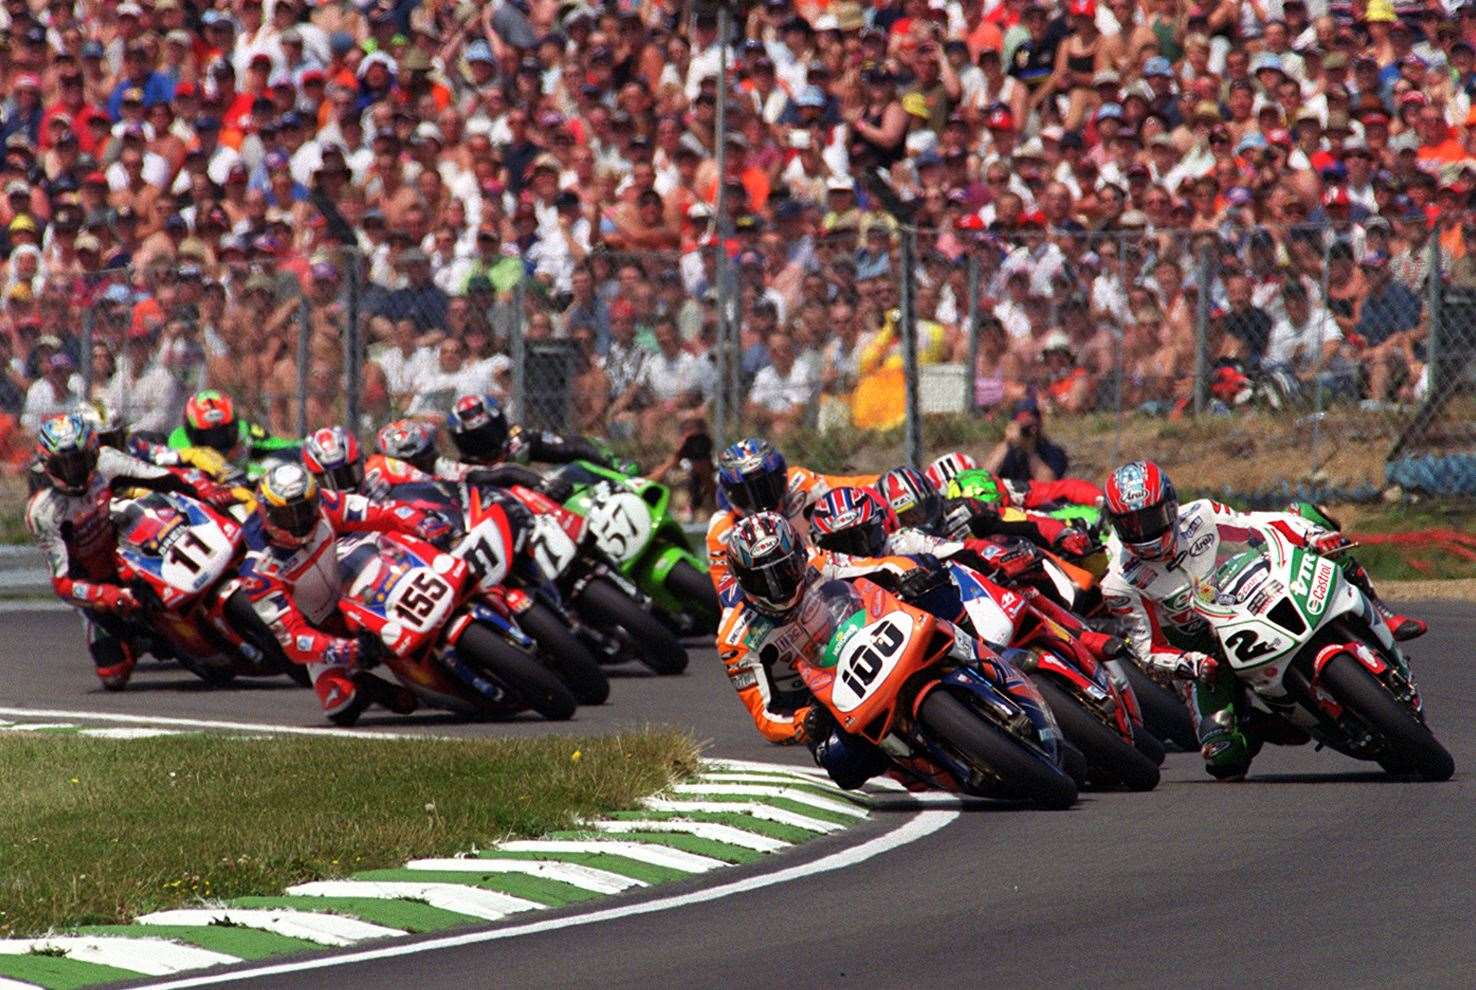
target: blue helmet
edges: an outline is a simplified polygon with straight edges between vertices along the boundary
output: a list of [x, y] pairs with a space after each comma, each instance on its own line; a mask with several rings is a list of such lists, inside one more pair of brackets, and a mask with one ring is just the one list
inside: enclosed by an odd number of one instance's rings
[[786, 460], [768, 441], [758, 438], [746, 438], [727, 447], [718, 458], [718, 484], [727, 502], [742, 513], [770, 511], [782, 511], [782, 502], [788, 486], [788, 469]]

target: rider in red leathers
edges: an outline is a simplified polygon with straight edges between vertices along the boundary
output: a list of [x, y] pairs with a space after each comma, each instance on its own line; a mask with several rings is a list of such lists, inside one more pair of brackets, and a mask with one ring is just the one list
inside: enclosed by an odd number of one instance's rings
[[377, 703], [398, 714], [407, 714], [417, 707], [414, 694], [368, 673], [364, 668], [375, 659], [377, 641], [346, 636], [342, 628], [330, 632], [337, 619], [341, 583], [335, 541], [340, 534], [367, 531], [396, 531], [433, 541], [448, 534], [452, 528], [437, 515], [395, 502], [375, 503], [359, 495], [320, 490], [314, 477], [299, 464], [285, 463], [272, 467], [259, 484], [259, 509], [263, 516], [268, 545], [249, 554], [242, 568], [242, 583], [258, 614], [273, 631], [289, 659], [307, 665], [320, 702], [329, 719], [340, 725], [352, 725], [368, 705]]
[[127, 683], [138, 657], [127, 619], [140, 606], [130, 589], [118, 583], [114, 554], [116, 534], [108, 509], [116, 487], [141, 488], [182, 493], [222, 506], [234, 501], [230, 489], [197, 476], [193, 483], [165, 469], [144, 462], [112, 447], [99, 447], [97, 436], [86, 417], [76, 413], [47, 420], [39, 430], [36, 454], [45, 485], [33, 495], [26, 509], [27, 526], [50, 564], [53, 588], [61, 599], [81, 609], [96, 673], [107, 690], [121, 690]]

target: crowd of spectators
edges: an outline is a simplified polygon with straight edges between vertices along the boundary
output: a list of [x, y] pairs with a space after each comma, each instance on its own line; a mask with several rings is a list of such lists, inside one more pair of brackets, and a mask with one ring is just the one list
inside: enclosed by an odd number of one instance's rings
[[[1432, 284], [1476, 285], [1472, 93], [1476, 93], [1476, 4], [1469, 0], [764, 0], [738, 7], [725, 40], [714, 7], [670, 1], [426, 0], [6, 0], [0, 5], [1, 305], [0, 429], [19, 432], [91, 389], [142, 428], [165, 428], [190, 390], [206, 382], [233, 392], [277, 431], [293, 431], [299, 379], [314, 423], [341, 417], [349, 327], [369, 352], [356, 385], [369, 420], [400, 410], [432, 414], [460, 391], [509, 391], [513, 336], [565, 355], [571, 428], [629, 436], [690, 437], [716, 390], [718, 252], [731, 260], [737, 293], [743, 413], [773, 435], [843, 424], [889, 426], [901, 416], [897, 219], [881, 203], [904, 200], [921, 235], [915, 300], [923, 365], [976, 360], [967, 377], [977, 406], [1008, 408], [1026, 398], [1058, 413], [1121, 405], [1168, 410], [1187, 399], [1200, 327], [1221, 401], [1267, 392], [1386, 403], [1421, 397]], [[729, 128], [719, 173], [716, 107], [724, 84]]]

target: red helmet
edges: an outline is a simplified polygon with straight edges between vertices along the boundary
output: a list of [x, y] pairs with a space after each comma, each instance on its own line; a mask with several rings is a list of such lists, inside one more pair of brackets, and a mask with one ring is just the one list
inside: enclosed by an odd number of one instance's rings
[[894, 514], [899, 526], [929, 530], [937, 523], [942, 513], [943, 499], [939, 492], [922, 473], [909, 465], [889, 470], [879, 478], [876, 487]]
[[875, 557], [885, 554], [888, 527], [887, 511], [872, 493], [864, 489], [852, 487], [839, 487], [831, 490], [816, 503], [811, 513], [809, 527], [812, 542], [820, 549], [857, 556]]
[[187, 401], [184, 412], [184, 430], [192, 446], [211, 448], [227, 456], [238, 445], [240, 428], [231, 398], [213, 388], [194, 393]]
[[960, 451], [955, 451], [942, 455], [931, 462], [925, 472], [926, 477], [937, 491], [942, 492], [946, 490], [948, 481], [962, 471], [976, 469], [978, 465], [977, 461], [969, 455]]
[[1109, 523], [1129, 554], [1148, 560], [1163, 560], [1172, 557], [1176, 551], [1178, 534], [1178, 500], [1174, 486], [1165, 473], [1152, 461], [1137, 461], [1119, 467], [1107, 481], [1105, 507]]
[[363, 455], [357, 439], [342, 426], [332, 426], [317, 430], [304, 439], [302, 450], [303, 462], [308, 471], [317, 477], [321, 485], [328, 490], [356, 492], [364, 479]]

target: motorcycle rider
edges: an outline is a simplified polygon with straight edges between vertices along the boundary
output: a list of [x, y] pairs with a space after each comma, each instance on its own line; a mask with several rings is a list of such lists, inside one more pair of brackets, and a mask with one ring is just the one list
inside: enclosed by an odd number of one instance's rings
[[[927, 507], [927, 514], [923, 521], [910, 524], [923, 531], [954, 540], [1003, 536], [1028, 540], [1045, 549], [1079, 559], [1092, 550], [1092, 539], [1085, 531], [1043, 513], [1014, 507], [1007, 488], [997, 477], [980, 469], [970, 469], [954, 474], [942, 488], [934, 486], [931, 475], [921, 475], [914, 468], [896, 468], [878, 482], [878, 491], [896, 512], [899, 505]], [[976, 495], [965, 495], [963, 491], [974, 491]], [[970, 479], [974, 484], [961, 484]]]
[[182, 425], [170, 433], [167, 439], [167, 447], [181, 452], [190, 448], [207, 448], [216, 452], [228, 463], [252, 477], [264, 469], [264, 463], [297, 458], [298, 443], [271, 435], [260, 425], [238, 417], [230, 397], [214, 388], [195, 392], [186, 402]]
[[[1152, 461], [1137, 461], [1119, 467], [1107, 480], [1105, 509], [1112, 532], [1108, 545], [1109, 569], [1101, 584], [1106, 605], [1123, 624], [1125, 637], [1140, 660], [1166, 674], [1193, 682], [1190, 704], [1208, 773], [1220, 780], [1242, 779], [1263, 742], [1298, 743], [1308, 741], [1304, 732], [1280, 720], [1262, 719], [1242, 722], [1236, 709], [1240, 687], [1234, 673], [1212, 655], [1216, 648], [1210, 628], [1192, 607], [1197, 581], [1212, 573], [1221, 540], [1244, 542], [1270, 528], [1292, 543], [1326, 556], [1342, 548], [1343, 536], [1297, 514], [1266, 512], [1241, 513], [1211, 499], [1199, 499], [1180, 507], [1174, 486], [1162, 469]], [[1367, 595], [1397, 640], [1408, 640], [1426, 632], [1424, 622], [1392, 612], [1377, 596], [1365, 570], [1346, 554], [1341, 561], [1344, 575]]]
[[418, 706], [413, 693], [367, 672], [378, 655], [378, 640], [370, 636], [351, 637], [331, 629], [337, 618], [341, 584], [335, 542], [340, 534], [369, 531], [396, 531], [434, 542], [450, 533], [451, 527], [440, 516], [395, 502], [377, 504], [360, 495], [321, 490], [314, 476], [299, 463], [282, 463], [271, 466], [258, 484], [258, 503], [266, 539], [265, 547], [249, 552], [241, 571], [242, 584], [259, 616], [271, 628], [290, 660], [307, 665], [319, 701], [328, 718], [337, 725], [352, 725], [369, 705], [376, 703], [397, 714], [409, 714]]
[[343, 426], [336, 425], [318, 429], [304, 438], [302, 452], [304, 467], [314, 475], [323, 490], [345, 493], [358, 493], [365, 479], [365, 460], [357, 438]]
[[139, 653], [128, 619], [140, 606], [132, 591], [118, 582], [114, 556], [116, 534], [109, 510], [115, 489], [131, 487], [190, 495], [218, 506], [234, 501], [229, 489], [201, 477], [192, 482], [113, 447], [100, 447], [91, 423], [79, 412], [46, 420], [38, 432], [36, 454], [46, 485], [31, 497], [26, 510], [27, 527], [48, 559], [54, 590], [62, 600], [82, 610], [90, 653], [100, 680], [107, 690], [121, 690], [129, 679]]
[[812, 504], [834, 486], [866, 486], [875, 482], [875, 476], [852, 476], [826, 475], [798, 466], [789, 466], [783, 455], [765, 440], [751, 436], [727, 447], [718, 457], [718, 483], [720, 507], [709, 523], [707, 534], [709, 573], [720, 600], [731, 592], [729, 578], [727, 536], [741, 519], [752, 513], [775, 512], [788, 519], [796, 532], [805, 533], [805, 514]]
[[509, 424], [501, 403], [491, 395], [466, 394], [456, 400], [447, 416], [447, 428], [462, 463], [482, 467], [491, 467], [505, 463], [524, 464], [531, 462], [563, 464], [578, 460], [591, 461], [630, 473], [627, 465], [612, 456], [591, 439], [580, 436], [565, 436], [548, 431], [536, 431]]
[[927, 576], [905, 557], [860, 560], [808, 550], [786, 518], [775, 512], [759, 511], [742, 517], [730, 532], [728, 556], [735, 593], [720, 622], [716, 645], [729, 678], [763, 738], [780, 745], [804, 744], [837, 785], [851, 790], [890, 767], [888, 756], [867, 740], [841, 730], [825, 706], [815, 703], [795, 667], [796, 659], [824, 645], [811, 642], [801, 618], [807, 590], [828, 579], [868, 576], [882, 570]]
[[[1042, 510], [1064, 503], [1084, 505], [1096, 505], [1104, 493], [1094, 484], [1083, 479], [1065, 478], [1054, 481], [1032, 480], [1026, 485], [994, 475], [1001, 495], [1001, 505], [1017, 507], [1024, 510]], [[954, 451], [932, 460], [924, 474], [939, 492], [946, 491], [949, 481], [965, 471], [981, 470], [977, 460], [962, 451]]]

